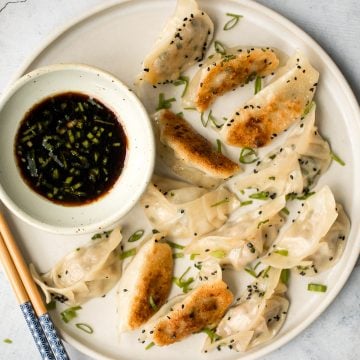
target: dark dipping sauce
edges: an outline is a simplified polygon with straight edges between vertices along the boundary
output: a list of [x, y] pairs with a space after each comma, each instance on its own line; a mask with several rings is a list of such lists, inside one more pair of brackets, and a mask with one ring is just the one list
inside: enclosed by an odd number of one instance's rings
[[126, 137], [122, 126], [114, 113], [99, 101], [84, 94], [69, 92], [47, 98], [28, 111], [21, 123], [15, 139], [15, 153], [20, 170], [25, 181], [32, 189], [50, 200], [63, 205], [79, 205], [88, 203], [97, 199], [111, 189], [123, 170], [126, 153]]

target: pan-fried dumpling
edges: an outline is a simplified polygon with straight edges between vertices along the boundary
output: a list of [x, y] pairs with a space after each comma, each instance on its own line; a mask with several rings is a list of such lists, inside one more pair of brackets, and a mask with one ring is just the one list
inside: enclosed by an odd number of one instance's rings
[[208, 15], [203, 11], [199, 7], [195, 0], [178, 0], [175, 12], [164, 28], [160, 36], [154, 45], [153, 49], [145, 58], [143, 64], [143, 72], [140, 76], [140, 80], [143, 80], [149, 83], [154, 84], [175, 80], [179, 77], [181, 73], [197, 61], [201, 61], [213, 37], [214, 27], [212, 22]]
[[265, 254], [261, 261], [266, 264], [281, 269], [288, 268], [292, 268], [296, 266], [302, 266], [306, 263], [305, 259], [313, 254], [319, 247], [319, 242], [326, 235], [338, 216], [334, 197], [329, 187], [326, 186], [305, 201], [300, 214], [297, 218], [276, 240], [267, 254]]
[[345, 241], [350, 229], [350, 222], [343, 208], [340, 204], [336, 204], [336, 208], [338, 213], [338, 217], [326, 235], [320, 240], [319, 245], [316, 251], [303, 260], [309, 265], [299, 266], [295, 269], [302, 275], [312, 276], [324, 271], [335, 265], [340, 258], [345, 247], [346, 241]]
[[92, 240], [89, 245], [77, 249], [67, 255], [61, 260], [47, 273], [40, 276], [36, 271], [34, 266], [30, 266], [35, 281], [40, 287], [45, 295], [47, 304], [51, 301], [51, 297], [56, 300], [72, 305], [80, 305], [91, 299], [105, 295], [118, 281], [121, 275], [121, 262], [118, 249], [120, 243], [122, 239], [120, 228], [115, 228], [110, 234], [106, 232], [98, 239]]
[[[149, 185], [146, 192], [142, 197], [141, 202], [147, 217], [153, 227], [160, 231], [167, 233], [168, 236], [177, 237], [193, 237], [199, 236], [218, 228], [225, 223], [230, 213], [234, 211], [239, 205], [239, 202], [233, 193], [222, 187], [212, 191], [208, 192], [204, 189], [184, 184], [182, 188], [170, 188], [165, 185], [168, 180], [164, 178], [154, 177], [153, 183]], [[180, 185], [177, 181], [175, 185]], [[157, 183], [160, 179], [160, 185]]]
[[158, 153], [160, 157], [173, 172], [185, 180], [193, 184], [209, 188], [218, 186], [222, 181], [240, 171], [240, 166], [216, 150], [212, 144], [205, 138], [195, 131], [196, 130], [180, 116], [178, 116], [168, 110], [160, 110], [154, 116], [159, 132]]
[[281, 271], [277, 269], [269, 268], [262, 273], [266, 276], [261, 276], [248, 286], [236, 304], [228, 310], [219, 324], [216, 329], [216, 334], [219, 339], [212, 342], [210, 338], [207, 338], [203, 350], [206, 352], [222, 346], [229, 346], [238, 351], [244, 351], [257, 346], [271, 339], [278, 333], [286, 318], [289, 305], [289, 301], [285, 298], [286, 286], [280, 282], [280, 277]]
[[304, 113], [305, 109], [311, 102], [315, 92], [318, 80], [319, 74], [311, 65], [305, 57], [296, 52], [288, 61], [284, 68], [279, 70], [273, 81], [258, 93], [233, 115], [222, 128], [221, 133], [226, 143], [233, 146], [254, 148], [261, 147], [267, 144], [281, 132], [285, 130], [299, 118]]
[[216, 53], [202, 65], [191, 81], [188, 89], [184, 98], [184, 104], [187, 106], [195, 106], [199, 112], [204, 112], [218, 97], [240, 85], [244, 84], [257, 76], [263, 76], [270, 75], [279, 66], [279, 60], [273, 50], [268, 48], [248, 48], [250, 49], [236, 47], [236, 48], [227, 49], [226, 54]]
[[292, 193], [301, 193], [303, 189], [303, 179], [301, 170], [299, 164], [299, 155], [294, 151], [289, 148], [283, 148], [274, 159], [269, 162], [262, 168], [258, 171], [252, 174], [234, 179], [233, 186], [239, 191], [250, 188], [255, 188], [257, 191], [266, 192], [277, 196]]
[[315, 185], [317, 178], [327, 170], [331, 162], [331, 153], [329, 145], [321, 136], [315, 124], [315, 119], [316, 105], [313, 103], [307, 115], [303, 117], [293, 130], [283, 145], [266, 156], [256, 168], [259, 171], [268, 166], [278, 157], [282, 157], [282, 152], [290, 149], [298, 154], [298, 161], [301, 169], [303, 180], [303, 187], [308, 189]]
[[170, 291], [172, 282], [173, 263], [172, 250], [168, 244], [160, 241], [164, 235], [160, 233], [154, 235], [152, 238], [144, 243], [124, 272], [119, 283], [118, 300], [119, 328], [121, 332], [138, 328], [153, 316], [157, 308], [160, 308], [166, 301]]
[[226, 283], [220, 280], [214, 281], [205, 281], [197, 287], [184, 295], [176, 296], [163, 306], [153, 317], [142, 331], [140, 341], [147, 339], [153, 341], [156, 345], [161, 346], [169, 345], [182, 340], [192, 334], [200, 331], [206, 327], [212, 327], [216, 326], [233, 300], [233, 296]]
[[196, 254], [196, 260], [202, 261], [212, 259], [221, 264], [230, 264], [236, 269], [241, 269], [257, 258], [263, 253], [263, 249], [277, 237], [279, 229], [283, 224], [283, 219], [278, 213], [285, 207], [285, 196], [281, 196], [271, 201], [256, 209], [239, 216], [237, 219], [233, 219], [229, 221], [219, 229], [212, 232], [201, 238], [194, 238], [190, 244], [185, 248], [184, 252], [188, 254]]

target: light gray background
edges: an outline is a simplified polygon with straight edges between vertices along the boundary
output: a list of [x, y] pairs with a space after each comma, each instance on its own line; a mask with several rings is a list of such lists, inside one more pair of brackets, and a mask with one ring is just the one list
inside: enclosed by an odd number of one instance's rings
[[[113, 2], [110, 0], [30, 0], [10, 1], [0, 0], [0, 95], [14, 77], [19, 68], [36, 49], [40, 47], [47, 37], [69, 21], [97, 5]], [[360, 99], [360, 0], [258, 0], [258, 2], [271, 8], [288, 18], [312, 36], [334, 59], [349, 82], [359, 102]], [[263, 359], [267, 360], [360, 360], [360, 266], [357, 266], [341, 293], [323, 315], [301, 334], [288, 344]], [[40, 359], [4, 274], [0, 271], [0, 360]], [[90, 358], [81, 354], [72, 348], [68, 347], [71, 360], [89, 360]], [[2, 341], [7, 337], [13, 340], [13, 344], [7, 344]]]

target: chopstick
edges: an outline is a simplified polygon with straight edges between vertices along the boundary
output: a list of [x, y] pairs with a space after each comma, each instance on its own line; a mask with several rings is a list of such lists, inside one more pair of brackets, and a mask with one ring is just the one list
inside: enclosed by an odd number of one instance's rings
[[40, 294], [20, 251], [3, 215], [0, 212], [0, 257], [10, 282], [13, 288], [21, 308], [37, 346], [43, 359], [54, 360], [69, 360], [69, 357], [59, 337], [52, 321], [43, 302]]

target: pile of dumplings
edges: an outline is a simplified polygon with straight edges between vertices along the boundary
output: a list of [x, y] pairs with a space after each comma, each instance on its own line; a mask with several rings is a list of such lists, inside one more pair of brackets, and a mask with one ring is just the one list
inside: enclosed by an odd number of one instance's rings
[[[271, 339], [278, 333], [288, 314], [287, 283], [285, 274], [290, 270], [304, 276], [312, 276], [331, 268], [342, 255], [351, 225], [342, 205], [337, 203], [329, 186], [316, 187], [318, 178], [326, 172], [331, 162], [330, 146], [321, 136], [315, 124], [316, 105], [313, 101], [319, 74], [302, 54], [297, 52], [282, 66], [276, 49], [233, 47], [204, 59], [214, 34], [214, 23], [194, 0], [178, 0], [177, 8], [151, 52], [144, 60], [142, 73], [138, 76], [138, 86], [163, 86], [176, 80], [195, 63], [201, 65], [191, 81], [183, 98], [183, 104], [204, 112], [224, 94], [247, 83], [256, 76], [263, 77], [272, 76], [267, 85], [234, 111], [219, 130], [219, 135], [225, 144], [240, 148], [252, 157], [243, 167], [219, 151], [180, 114], [176, 114], [168, 108], [157, 111], [153, 117], [156, 136], [158, 161], [173, 174], [173, 178], [155, 175], [141, 199], [140, 205], [153, 231], [136, 249], [136, 254], [125, 268], [122, 263], [123, 242], [120, 228], [104, 234], [86, 246], [69, 254], [47, 273], [41, 276], [32, 268], [34, 277], [46, 296], [47, 303], [52, 299], [79, 306], [92, 298], [103, 296], [118, 283], [117, 308], [120, 332], [138, 330], [140, 343], [150, 342], [159, 346], [169, 345], [204, 330], [208, 334], [203, 347], [204, 352], [225, 347], [238, 351], [247, 351]], [[175, 243], [199, 270], [195, 279], [175, 278], [184, 293], [168, 299], [173, 283], [174, 256], [172, 248]], [[255, 277], [242, 294], [234, 294], [223, 279], [222, 273], [227, 267], [239, 272], [246, 270]], [[256, 150], [267, 145], [284, 132], [281, 145], [259, 158]]]

